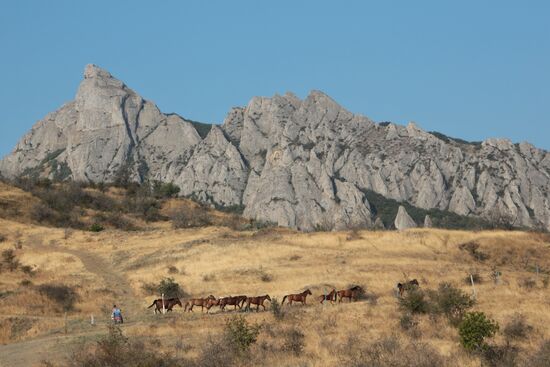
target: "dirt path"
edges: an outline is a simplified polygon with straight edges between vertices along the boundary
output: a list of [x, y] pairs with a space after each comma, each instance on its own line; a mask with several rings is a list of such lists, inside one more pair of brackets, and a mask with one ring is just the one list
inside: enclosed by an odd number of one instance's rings
[[[33, 339], [6, 345], [0, 345], [0, 367], [9, 366], [30, 366], [37, 365], [44, 360], [59, 360], [60, 356], [65, 356], [70, 349], [84, 337], [89, 338], [104, 334], [104, 327], [91, 327], [87, 330], [80, 327], [81, 331], [67, 335], [58, 334], [43, 336]], [[76, 249], [71, 249], [60, 246], [56, 247], [41, 246], [33, 249], [38, 251], [51, 252], [60, 252], [72, 255], [80, 259], [87, 271], [96, 275], [102, 279], [104, 287], [113, 291], [115, 295], [112, 302], [122, 309], [126, 325], [135, 323], [139, 315], [143, 316], [145, 307], [134, 293], [127, 278], [110, 263], [99, 256], [87, 251]], [[110, 315], [101, 315], [98, 319], [99, 323], [107, 323]], [[85, 324], [81, 317], [69, 317], [69, 324], [80, 321]], [[29, 316], [29, 318], [42, 318], [39, 316]], [[26, 317], [19, 315], [13, 315], [17, 317]]]
[[143, 309], [143, 305], [134, 293], [128, 280], [123, 273], [114, 268], [112, 264], [106, 261], [98, 255], [85, 251], [73, 249], [63, 249], [63, 252], [70, 254], [79, 258], [82, 262], [86, 270], [102, 278], [104, 287], [115, 292], [116, 297], [113, 300], [122, 311], [125, 316], [129, 321]]

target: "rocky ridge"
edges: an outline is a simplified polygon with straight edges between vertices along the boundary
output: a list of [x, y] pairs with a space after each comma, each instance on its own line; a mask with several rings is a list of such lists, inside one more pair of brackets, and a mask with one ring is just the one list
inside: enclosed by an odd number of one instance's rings
[[97, 182], [112, 181], [122, 176], [134, 181], [157, 180], [178, 184], [182, 194], [219, 206], [243, 208], [247, 217], [305, 230], [373, 226], [377, 218], [376, 211], [366, 198], [369, 191], [424, 209], [437, 209], [465, 216], [479, 216], [492, 220], [507, 219], [512, 225], [550, 229], [550, 153], [526, 143], [515, 144], [505, 139], [489, 139], [480, 143], [472, 143], [424, 131], [413, 123], [403, 126], [390, 123], [377, 124], [366, 117], [350, 113], [322, 92], [314, 91], [303, 100], [289, 93], [268, 98], [255, 96], [246, 107], [232, 108], [222, 125], [214, 125], [203, 139], [190, 121], [173, 114], [164, 114], [151, 102], [145, 100], [106, 71], [94, 65], [88, 65], [74, 101], [66, 104], [37, 123], [20, 141], [13, 152], [0, 162], [0, 174], [10, 178], [23, 175]]

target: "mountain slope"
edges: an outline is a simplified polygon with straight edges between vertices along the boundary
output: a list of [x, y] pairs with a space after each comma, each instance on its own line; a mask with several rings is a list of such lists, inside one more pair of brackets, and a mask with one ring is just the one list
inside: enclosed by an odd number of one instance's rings
[[107, 72], [93, 65], [88, 65], [75, 99], [41, 121], [20, 141], [13, 153], [0, 162], [0, 171], [4, 176], [34, 175], [92, 181], [112, 181], [122, 176], [137, 181], [149, 179], [174, 182], [181, 187], [181, 194], [223, 206], [244, 206], [244, 216], [301, 229], [371, 226], [374, 222], [375, 214], [366, 193], [373, 192], [393, 200], [407, 202], [418, 208], [448, 211], [465, 216], [482, 216], [494, 221], [505, 220], [515, 225], [550, 229], [550, 154], [527, 143], [515, 144], [503, 139], [490, 139], [480, 143], [471, 143], [422, 130], [412, 123], [405, 127], [389, 123], [377, 124], [363, 116], [351, 114], [322, 92], [314, 91], [303, 101], [291, 94], [269, 98], [254, 97], [246, 107], [233, 108], [222, 125], [209, 129], [173, 114], [165, 115], [152, 103], [144, 100]]

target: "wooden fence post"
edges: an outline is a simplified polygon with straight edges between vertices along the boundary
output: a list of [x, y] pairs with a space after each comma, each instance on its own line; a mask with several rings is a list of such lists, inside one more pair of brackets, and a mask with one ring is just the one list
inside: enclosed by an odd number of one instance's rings
[[91, 325], [94, 326], [95, 325], [95, 321], [94, 316], [95, 315], [91, 314]]
[[473, 296], [474, 300], [476, 299], [477, 295], [476, 296], [476, 291], [473, 278], [472, 274], [470, 274], [470, 278], [473, 291]]
[[164, 299], [164, 292], [161, 296], [162, 302], [162, 313], [165, 314], [166, 314], [166, 311]]

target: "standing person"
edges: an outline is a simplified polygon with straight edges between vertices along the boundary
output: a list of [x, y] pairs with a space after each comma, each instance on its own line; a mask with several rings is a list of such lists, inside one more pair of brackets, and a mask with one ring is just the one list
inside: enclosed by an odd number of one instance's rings
[[123, 319], [121, 311], [116, 305], [113, 305], [113, 307], [111, 317], [113, 321], [115, 324], [118, 323], [122, 324], [123, 323]]

